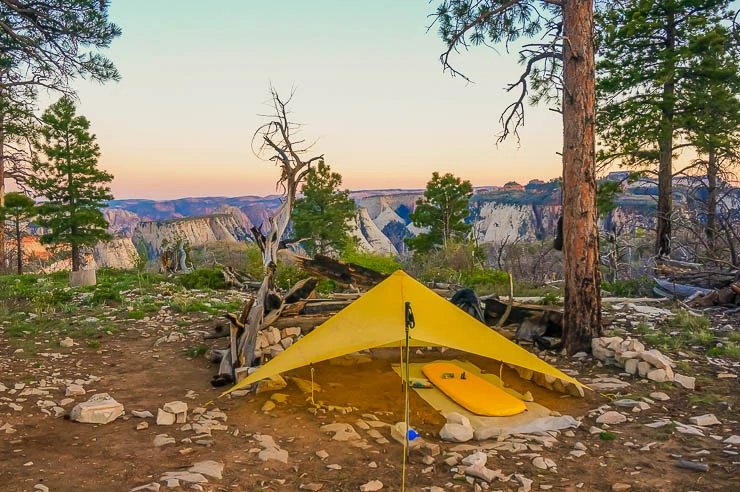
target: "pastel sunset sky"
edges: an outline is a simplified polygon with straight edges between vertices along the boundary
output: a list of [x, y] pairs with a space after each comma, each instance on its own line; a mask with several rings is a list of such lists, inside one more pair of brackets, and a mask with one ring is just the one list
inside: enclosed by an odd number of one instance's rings
[[330, 0], [264, 2], [229, 0], [214, 3], [191, 0], [113, 0], [109, 17], [123, 28], [123, 34], [106, 53], [118, 66], [123, 80], [103, 86], [78, 80], [79, 111], [90, 119], [102, 151], [100, 166], [116, 175], [112, 187], [116, 198], [173, 198], [191, 196], [230, 196], [275, 193], [276, 168], [251, 154], [251, 134], [265, 120], [257, 115], [268, 112], [270, 81], [284, 95], [295, 86], [294, 119], [303, 124], [305, 137], [319, 140], [315, 148], [344, 179], [344, 186], [351, 189], [396, 188], [423, 188], [433, 172], [451, 172], [479, 186], [557, 177], [560, 173], [561, 127], [559, 115], [542, 107], [529, 109], [519, 145], [514, 138], [496, 147], [500, 113], [513, 98], [503, 88], [518, 76], [517, 55], [479, 47], [454, 58], [455, 65], [475, 82], [471, 84], [442, 72], [438, 56], [445, 48], [435, 29], [426, 32], [436, 5], [423, 0], [376, 0], [369, 2]]

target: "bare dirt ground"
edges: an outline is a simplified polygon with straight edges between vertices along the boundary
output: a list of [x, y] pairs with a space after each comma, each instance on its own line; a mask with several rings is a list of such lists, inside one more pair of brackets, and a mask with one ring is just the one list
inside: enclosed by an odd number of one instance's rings
[[[10, 337], [5, 323], [0, 331], [0, 384], [0, 438], [0, 492], [47, 490], [54, 492], [79, 491], [126, 491], [159, 480], [165, 472], [183, 470], [199, 461], [214, 460], [224, 464], [223, 478], [199, 485], [206, 491], [293, 491], [310, 483], [324, 491], [351, 491], [372, 480], [380, 480], [388, 491], [401, 491], [402, 446], [391, 438], [388, 428], [378, 429], [390, 442], [380, 445], [355, 426], [367, 444], [366, 449], [333, 440], [319, 428], [334, 421], [353, 424], [371, 414], [390, 425], [403, 420], [403, 395], [399, 378], [389, 366], [397, 361], [397, 351], [376, 350], [370, 363], [348, 367], [322, 363], [316, 366], [315, 379], [322, 389], [315, 397], [328, 405], [358, 408], [348, 413], [315, 409], [295, 384], [280, 390], [288, 399], [267, 413], [261, 410], [271, 393], [217, 399], [208, 409], [219, 408], [227, 415], [227, 431], [213, 431], [211, 437], [194, 440], [194, 432], [181, 429], [181, 425], [159, 426], [150, 418], [148, 429], [136, 430], [142, 419], [129, 416], [134, 409], [155, 412], [168, 401], [185, 400], [191, 410], [215, 399], [221, 392], [208, 384], [215, 369], [202, 355], [188, 356], [187, 350], [203, 344], [202, 333], [214, 324], [210, 316], [199, 313], [155, 313], [143, 320], [126, 319], [119, 312], [106, 321], [117, 333], [100, 333], [69, 348], [59, 347], [59, 336]], [[530, 490], [577, 491], [612, 491], [624, 484], [634, 491], [740, 491], [738, 446], [721, 442], [732, 435], [740, 435], [737, 379], [716, 379], [717, 367], [698, 360], [687, 372], [699, 378], [696, 392], [622, 376], [632, 387], [623, 393], [637, 399], [654, 391], [665, 391], [671, 400], [651, 403], [649, 410], [629, 415], [628, 422], [611, 426], [614, 441], [589, 432], [596, 419], [588, 413], [611, 400], [597, 392], [588, 392], [585, 399], [563, 398], [507, 374], [504, 379], [521, 391], [531, 390], [537, 401], [558, 412], [583, 419], [577, 431], [557, 433], [555, 445], [548, 449], [520, 435], [508, 439], [528, 445], [522, 452], [489, 451], [488, 468], [501, 470], [505, 478], [518, 473], [534, 481]], [[432, 460], [412, 451], [405, 490], [422, 491], [434, 486], [447, 490], [525, 490], [517, 479], [471, 482], [442, 460], [452, 451], [467, 456], [485, 442], [447, 443], [437, 437], [445, 419], [412, 392], [410, 421], [426, 440], [440, 445], [443, 452]], [[44, 401], [62, 402], [66, 383], [82, 379], [87, 393], [64, 405], [65, 412], [94, 393], [107, 393], [124, 405], [127, 414], [106, 425], [81, 424], [43, 410]], [[705, 437], [677, 433], [672, 425], [654, 430], [644, 425], [664, 417], [687, 423], [689, 416], [713, 413], [722, 423], [707, 429]], [[259, 460], [255, 434], [270, 435], [289, 454], [288, 463]], [[619, 375], [617, 368], [600, 367], [589, 359], [582, 363], [560, 358], [559, 368], [577, 370], [581, 377]], [[678, 459], [698, 460], [709, 465], [708, 473], [676, 468]], [[535, 455], [554, 460], [558, 468], [543, 471], [532, 464]], [[467, 358], [484, 369], [498, 372], [497, 363], [476, 357]], [[167, 433], [177, 443], [155, 448], [155, 435]], [[159, 336], [182, 332], [181, 339], [154, 345]], [[578, 441], [585, 446], [585, 454], [577, 458], [570, 453]], [[304, 367], [289, 374], [308, 379], [311, 372]], [[437, 352], [415, 357], [437, 359], [441, 355]], [[322, 449], [329, 455], [323, 461], [315, 454]], [[448, 350], [443, 357], [466, 357]], [[81, 319], [92, 313], [77, 313]], [[189, 483], [177, 489], [190, 490]]]

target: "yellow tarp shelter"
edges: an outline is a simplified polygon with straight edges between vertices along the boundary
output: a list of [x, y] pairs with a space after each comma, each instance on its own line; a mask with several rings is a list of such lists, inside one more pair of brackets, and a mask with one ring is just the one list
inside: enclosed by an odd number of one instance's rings
[[224, 394], [289, 370], [370, 348], [405, 346], [406, 331], [405, 324], [405, 306], [409, 301], [415, 321], [415, 327], [410, 329], [410, 346], [443, 346], [457, 349], [525, 368], [582, 386], [582, 384], [491, 329], [417, 281], [400, 269], [338, 313], [234, 386]]

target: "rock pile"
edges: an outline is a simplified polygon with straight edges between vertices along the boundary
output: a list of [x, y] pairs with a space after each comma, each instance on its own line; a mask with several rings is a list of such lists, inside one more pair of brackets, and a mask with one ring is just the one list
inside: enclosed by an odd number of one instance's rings
[[684, 388], [693, 390], [695, 386], [695, 378], [681, 375], [674, 372], [675, 365], [672, 360], [656, 349], [646, 350], [644, 345], [636, 339], [616, 337], [604, 337], [592, 339], [592, 353], [595, 358], [606, 364], [624, 368], [627, 373], [657, 382], [672, 382]]
[[262, 357], [267, 354], [271, 358], [276, 356], [292, 345], [298, 339], [303, 335], [299, 327], [293, 327], [285, 328], [281, 330], [271, 326], [260, 331], [257, 336], [255, 351], [255, 357]]
[[544, 374], [532, 371], [532, 370], [513, 365], [509, 365], [509, 367], [515, 370], [521, 378], [530, 381], [539, 386], [549, 390], [577, 397], [584, 397], [584, 392], [583, 388], [570, 382], [564, 381], [549, 375]]

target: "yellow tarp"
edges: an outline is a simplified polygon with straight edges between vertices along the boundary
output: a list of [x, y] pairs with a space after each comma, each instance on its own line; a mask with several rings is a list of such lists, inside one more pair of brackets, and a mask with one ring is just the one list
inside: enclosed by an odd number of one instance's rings
[[303, 366], [362, 350], [385, 346], [403, 346], [405, 342], [405, 303], [410, 302], [415, 320], [415, 328], [410, 330], [410, 343], [414, 346], [444, 346], [461, 350], [525, 368], [582, 386], [578, 381], [550, 365], [480, 322], [426, 287], [399, 269], [372, 289], [230, 389], [225, 394], [263, 379]]

